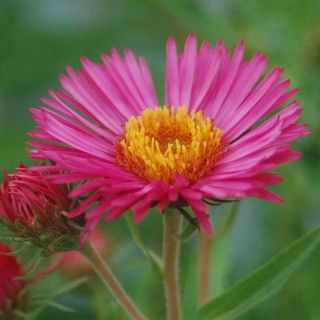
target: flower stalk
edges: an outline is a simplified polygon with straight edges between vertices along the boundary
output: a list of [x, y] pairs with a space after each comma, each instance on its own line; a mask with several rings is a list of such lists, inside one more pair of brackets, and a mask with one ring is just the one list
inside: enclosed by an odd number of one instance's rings
[[180, 232], [181, 226], [181, 215], [177, 211], [168, 209], [164, 214], [164, 224], [163, 247], [164, 271], [164, 279], [165, 289], [167, 308], [167, 320], [177, 320], [181, 319], [180, 301], [179, 282], [179, 260], [180, 242], [177, 236]]
[[113, 295], [118, 301], [122, 307], [127, 313], [130, 317], [130, 319], [139, 320], [147, 320], [147, 319], [138, 308], [125, 291], [121, 284], [120, 284], [111, 270], [107, 264], [96, 250], [88, 240], [80, 249], [80, 253], [85, 257], [92, 266], [105, 285], [106, 285]]
[[202, 228], [200, 231], [200, 235], [199, 239], [200, 243], [200, 248], [199, 271], [199, 304], [202, 305], [208, 302], [210, 293], [211, 270], [212, 262], [212, 250], [214, 243], [214, 236], [208, 236]]

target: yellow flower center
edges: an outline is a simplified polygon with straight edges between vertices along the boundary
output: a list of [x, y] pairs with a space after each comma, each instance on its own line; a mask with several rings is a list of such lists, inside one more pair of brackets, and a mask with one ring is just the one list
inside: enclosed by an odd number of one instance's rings
[[193, 112], [189, 115], [186, 107], [170, 108], [166, 107], [146, 108], [140, 117], [132, 117], [126, 122], [124, 134], [119, 136], [115, 147], [115, 155], [117, 164], [129, 171], [148, 181], [155, 180], [162, 180], [172, 183], [178, 174], [184, 176], [187, 181], [191, 183], [195, 182], [204, 176], [211, 173], [222, 152], [224, 145], [222, 141], [223, 132], [215, 126], [212, 120], [204, 117], [203, 112]]

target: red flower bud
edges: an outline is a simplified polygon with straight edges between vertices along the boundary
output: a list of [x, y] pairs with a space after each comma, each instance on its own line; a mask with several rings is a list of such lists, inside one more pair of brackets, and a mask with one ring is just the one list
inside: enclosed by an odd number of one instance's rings
[[80, 231], [79, 224], [81, 219], [76, 221], [68, 219], [61, 213], [69, 211], [72, 205], [71, 201], [67, 196], [67, 186], [59, 186], [49, 181], [47, 173], [40, 172], [31, 170], [22, 165], [12, 174], [5, 174], [5, 179], [0, 188], [0, 219], [3, 224], [17, 236], [32, 242], [42, 248], [44, 254], [48, 255], [58, 251], [64, 251], [76, 248]]

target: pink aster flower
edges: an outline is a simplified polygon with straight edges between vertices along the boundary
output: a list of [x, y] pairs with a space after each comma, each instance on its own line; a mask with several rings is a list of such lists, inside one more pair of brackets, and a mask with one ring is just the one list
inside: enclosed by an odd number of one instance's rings
[[[111, 221], [133, 207], [135, 221], [139, 222], [145, 217], [150, 207], [155, 206], [161, 211], [170, 205], [181, 207], [189, 206], [205, 230], [211, 233], [211, 225], [208, 213], [208, 203], [232, 198], [255, 197], [274, 202], [282, 202], [281, 198], [267, 190], [268, 186], [280, 183], [282, 178], [271, 171], [281, 164], [297, 159], [301, 154], [291, 150], [291, 142], [308, 133], [306, 125], [296, 123], [302, 112], [299, 102], [288, 102], [297, 93], [297, 89], [289, 90], [290, 80], [281, 80], [283, 69], [275, 68], [265, 74], [267, 58], [258, 52], [249, 60], [244, 60], [244, 43], [240, 42], [232, 55], [221, 41], [213, 48], [205, 41], [198, 51], [195, 35], [189, 35], [182, 53], [178, 54], [174, 40], [170, 37], [167, 44], [166, 82], [165, 106], [159, 104], [150, 72], [144, 58], [136, 58], [130, 50], [125, 50], [123, 58], [113, 49], [110, 56], [102, 55], [103, 64], [96, 64], [85, 58], [80, 59], [84, 67], [77, 72], [67, 66], [67, 75], [60, 76], [62, 89], [49, 91], [50, 97], [41, 99], [47, 107], [31, 109], [38, 128], [31, 136], [38, 140], [29, 143], [35, 148], [30, 152], [34, 159], [52, 160], [56, 164], [46, 168], [53, 173], [52, 179], [57, 183], [85, 181], [69, 195], [74, 198], [88, 194], [88, 198], [69, 215], [75, 216], [87, 210], [88, 228], [94, 228], [100, 217], [107, 212], [106, 219]], [[60, 174], [61, 170], [67, 170], [68, 174]]]

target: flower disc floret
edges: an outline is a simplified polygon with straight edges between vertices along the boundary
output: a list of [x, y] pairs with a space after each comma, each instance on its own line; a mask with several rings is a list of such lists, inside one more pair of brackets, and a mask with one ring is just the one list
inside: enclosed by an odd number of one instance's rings
[[215, 126], [212, 120], [204, 117], [203, 112], [192, 112], [190, 115], [185, 107], [171, 108], [166, 107], [147, 108], [139, 117], [131, 117], [125, 125], [125, 133], [119, 136], [116, 146], [116, 160], [118, 165], [148, 181], [157, 180], [163, 180], [167, 182], [172, 183], [177, 175], [182, 175], [188, 182], [193, 183], [197, 181], [202, 177], [211, 173], [223, 150], [223, 132]]

